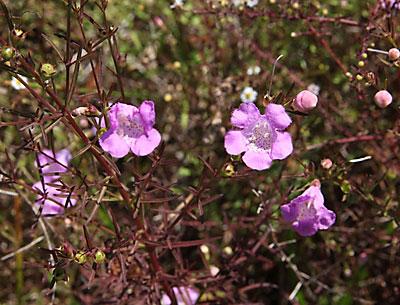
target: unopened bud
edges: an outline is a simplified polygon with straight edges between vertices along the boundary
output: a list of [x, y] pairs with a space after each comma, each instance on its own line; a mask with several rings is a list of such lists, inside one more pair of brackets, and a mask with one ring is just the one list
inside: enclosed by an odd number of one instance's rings
[[293, 105], [296, 110], [303, 112], [308, 112], [315, 108], [316, 107], [318, 102], [318, 98], [315, 94], [310, 91], [306, 90], [304, 90], [297, 94]]
[[95, 255], [94, 259], [97, 264], [100, 264], [104, 262], [106, 257], [105, 253], [101, 250], [97, 250], [95, 254]]
[[3, 47], [1, 51], [1, 55], [4, 60], [7, 61], [13, 58], [15, 54], [15, 49], [11, 47], [7, 46], [8, 47]]
[[45, 64], [42, 64], [40, 71], [43, 75], [46, 78], [50, 78], [56, 74], [56, 70], [54, 66], [53, 65], [48, 63], [43, 63]]
[[391, 61], [395, 61], [399, 59], [400, 57], [400, 50], [396, 48], [391, 48], [388, 52], [388, 56]]
[[332, 159], [327, 158], [322, 160], [321, 161], [321, 166], [325, 169], [330, 169], [332, 167], [333, 163], [331, 160]]
[[388, 106], [388, 105], [392, 103], [392, 96], [389, 92], [385, 90], [381, 90], [376, 93], [374, 97], [375, 102], [380, 108], [384, 108]]

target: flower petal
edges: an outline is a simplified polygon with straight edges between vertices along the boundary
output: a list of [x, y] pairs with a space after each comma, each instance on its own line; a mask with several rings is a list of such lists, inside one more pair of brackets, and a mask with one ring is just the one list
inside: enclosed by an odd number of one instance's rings
[[308, 196], [312, 199], [313, 205], [317, 210], [318, 210], [323, 207], [325, 208], [324, 203], [324, 198], [320, 188], [320, 185], [316, 186], [314, 185], [312, 185], [304, 191], [302, 195], [303, 196]]
[[287, 158], [293, 151], [293, 146], [291, 137], [290, 133], [277, 131], [276, 134], [276, 138], [272, 146], [271, 157], [273, 160], [277, 159], [281, 160]]
[[261, 116], [259, 111], [256, 105], [252, 103], [242, 103], [239, 107], [239, 108], [234, 110], [231, 117], [231, 121], [232, 125], [239, 128], [243, 128], [249, 125], [253, 122], [255, 121]]
[[277, 129], [284, 129], [288, 127], [292, 122], [291, 118], [289, 116], [286, 112], [284, 107], [281, 105], [270, 103], [266, 108], [266, 112], [265, 114], [267, 117]]
[[245, 151], [246, 151], [246, 147], [247, 141], [246, 139], [243, 135], [241, 131], [229, 131], [225, 136], [224, 145], [226, 150], [228, 154], [233, 155], [238, 155]]
[[271, 166], [272, 162], [272, 160], [269, 155], [268, 152], [264, 151], [253, 151], [249, 150], [244, 154], [242, 160], [243, 158], [244, 163], [249, 167], [256, 170], [263, 170], [267, 169]]
[[72, 156], [69, 150], [67, 149], [62, 149], [56, 153], [56, 157], [57, 161], [66, 166], [67, 166], [69, 162], [72, 158]]
[[298, 203], [294, 201], [293, 201], [288, 204], [282, 205], [280, 208], [283, 218], [286, 222], [293, 222], [296, 220], [299, 215], [299, 210]]
[[113, 129], [117, 127], [119, 123], [120, 118], [121, 117], [119, 116], [130, 117], [139, 112], [138, 108], [132, 105], [130, 105], [123, 103], [118, 102], [112, 106], [108, 113], [109, 117], [110, 125], [110, 129]]
[[297, 221], [292, 224], [293, 228], [302, 236], [306, 237], [314, 235], [318, 230], [318, 226], [317, 222], [313, 219], [307, 219], [305, 220]]
[[144, 123], [147, 128], [145, 129], [151, 129], [155, 123], [155, 109], [154, 102], [149, 100], [145, 100], [147, 101], [143, 101], [141, 105], [139, 107], [139, 111], [142, 119]]
[[327, 209], [328, 208], [322, 207], [324, 208], [319, 209], [318, 213], [319, 223], [318, 228], [322, 230], [326, 230], [327, 229], [335, 223], [336, 218], [336, 214], [332, 211]]
[[116, 158], [121, 158], [128, 154], [129, 150], [129, 147], [125, 140], [117, 134], [112, 130], [109, 130], [103, 134], [99, 141], [99, 143], [103, 150], [107, 151], [112, 156]]
[[143, 135], [133, 141], [130, 148], [133, 153], [138, 156], [144, 156], [149, 154], [154, 151], [155, 148], [160, 144], [161, 140], [161, 136], [159, 132], [155, 129], [152, 129], [147, 132], [147, 135]]

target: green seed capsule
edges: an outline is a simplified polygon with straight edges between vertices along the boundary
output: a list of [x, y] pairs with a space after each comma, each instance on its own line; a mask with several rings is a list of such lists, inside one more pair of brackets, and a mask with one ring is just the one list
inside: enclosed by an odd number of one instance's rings
[[76, 262], [82, 265], [86, 263], [87, 259], [87, 257], [84, 251], [78, 251], [75, 255], [74, 259], [75, 259]]
[[11, 47], [3, 47], [1, 51], [1, 55], [4, 60], [7, 61], [13, 58], [15, 54], [15, 49]]
[[100, 264], [104, 262], [106, 258], [106, 256], [104, 252], [100, 250], [97, 250], [95, 254], [95, 258], [94, 259], [97, 264]]
[[57, 71], [56, 71], [55, 67], [51, 64], [47, 63], [44, 64], [43, 63], [40, 70], [44, 77], [46, 78], [50, 78], [55, 75]]

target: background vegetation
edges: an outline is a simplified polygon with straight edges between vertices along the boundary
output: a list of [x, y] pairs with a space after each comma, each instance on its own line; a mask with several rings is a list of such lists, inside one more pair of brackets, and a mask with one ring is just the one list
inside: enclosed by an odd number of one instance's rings
[[[400, 179], [399, 112], [400, 77], [398, 65], [389, 61], [384, 54], [369, 52], [367, 48], [386, 50], [398, 46], [400, 29], [398, 11], [371, 1], [360, 0], [294, 1], [261, 1], [252, 8], [245, 5], [235, 6], [228, 1], [187, 1], [172, 8], [169, 1], [140, 0], [88, 1], [46, 1], [18, 0], [0, 2], [0, 42], [2, 49], [12, 46], [16, 52], [9, 61], [2, 55], [0, 77], [0, 180], [0, 304], [159, 304], [160, 297], [168, 287], [193, 286], [201, 292], [198, 304], [397, 304], [400, 297], [399, 218]], [[244, 87], [251, 86], [258, 92], [257, 106], [264, 106], [273, 64], [279, 55], [284, 55], [277, 64], [272, 83], [271, 100], [285, 105], [294, 122], [289, 129], [294, 141], [294, 153], [283, 161], [275, 161], [270, 169], [260, 172], [249, 170], [238, 158], [229, 156], [224, 150], [223, 137], [230, 124], [230, 112], [240, 104], [240, 94]], [[131, 154], [122, 159], [113, 159], [98, 148], [95, 116], [100, 117], [110, 102], [120, 101], [136, 105], [146, 98], [156, 101], [157, 129], [162, 133], [163, 143], [151, 156], [140, 158]], [[62, 179], [79, 203], [57, 217], [43, 217], [32, 212], [36, 195], [31, 186], [41, 178], [35, 163], [37, 153], [46, 147], [56, 150], [69, 148], [74, 157]], [[301, 238], [281, 218], [278, 207], [301, 193], [314, 178], [320, 179], [327, 206], [338, 215], [334, 227], [309, 238]], [[313, 84], [319, 88], [319, 106], [306, 116], [295, 113], [290, 104], [296, 94]], [[378, 108], [372, 99], [376, 91], [387, 88], [395, 101], [385, 109]], [[15, 72], [28, 77], [30, 89], [15, 90], [10, 83]], [[57, 70], [48, 80], [40, 69], [46, 62]], [[106, 254], [104, 263], [92, 263], [98, 248]], [[334, 161], [331, 169], [324, 169], [319, 163], [327, 157]], [[74, 257], [80, 250], [88, 261], [80, 265]], [[248, 75], [247, 69], [254, 66], [262, 68], [258, 75]], [[76, 114], [77, 107], [89, 107], [90, 113]], [[86, 142], [76, 128], [88, 135]]]

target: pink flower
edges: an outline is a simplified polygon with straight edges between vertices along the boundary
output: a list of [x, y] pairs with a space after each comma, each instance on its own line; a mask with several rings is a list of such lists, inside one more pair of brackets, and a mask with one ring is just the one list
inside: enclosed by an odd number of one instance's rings
[[385, 90], [381, 90], [376, 93], [374, 97], [375, 102], [380, 108], [384, 108], [391, 104], [392, 102], [392, 96], [389, 92]]
[[41, 181], [34, 183], [33, 188], [39, 191], [41, 194], [37, 196], [37, 201], [36, 199], [35, 205], [38, 210], [42, 209], [41, 213], [44, 215], [55, 215], [62, 214], [65, 208], [71, 207], [76, 204], [76, 199], [72, 198], [70, 192], [58, 181], [54, 181], [50, 184], [46, 183], [44, 185], [44, 189]]
[[110, 125], [110, 129], [101, 136], [99, 143], [102, 148], [116, 158], [121, 158], [128, 154], [131, 150], [136, 156], [144, 156], [150, 154], [159, 144], [161, 140], [161, 134], [155, 129], [153, 127], [155, 123], [155, 110], [153, 101], [144, 101], [138, 108], [134, 106], [122, 103], [116, 103], [111, 109], [108, 114]]
[[55, 179], [54, 178], [57, 174], [67, 172], [68, 168], [68, 164], [72, 157], [70, 151], [67, 149], [63, 149], [54, 154], [51, 150], [47, 149], [43, 149], [41, 153], [38, 154], [38, 159], [39, 165], [43, 174], [44, 182], [48, 182]]
[[400, 50], [396, 48], [390, 48], [388, 52], [388, 56], [390, 60], [395, 61], [399, 59], [400, 57]]
[[236, 129], [228, 132], [225, 136], [225, 141], [224, 145], [227, 152], [232, 155], [238, 155], [244, 152], [243, 159], [244, 163], [249, 167], [256, 170], [263, 170], [268, 168], [272, 165], [272, 160], [278, 159], [280, 160], [284, 159], [292, 153], [293, 149], [292, 141], [290, 133], [282, 131], [290, 125], [292, 121], [285, 111], [284, 107], [280, 105], [271, 103], [266, 108], [265, 114], [261, 115], [257, 107], [252, 103], [242, 103], [239, 108], [233, 111], [231, 118], [231, 123]]
[[296, 97], [293, 105], [296, 110], [306, 113], [310, 111], [316, 107], [318, 102], [318, 98], [315, 94], [310, 91], [306, 90], [304, 90], [299, 93], [298, 93]]
[[45, 149], [38, 156], [38, 160], [43, 176], [43, 184], [41, 181], [37, 182], [32, 187], [38, 191], [39, 191], [40, 195], [38, 195], [35, 204], [35, 206], [39, 211], [41, 207], [41, 213], [45, 215], [53, 215], [62, 214], [66, 207], [74, 206], [76, 203], [76, 199], [72, 198], [69, 190], [67, 190], [59, 180], [60, 178], [60, 173], [67, 172], [69, 162], [72, 157], [68, 149], [64, 149], [59, 151], [54, 154], [51, 150]]
[[290, 222], [294, 230], [298, 232], [302, 236], [310, 236], [315, 234], [319, 230], [325, 230], [334, 224], [336, 217], [335, 213], [324, 206], [324, 198], [320, 188], [320, 184], [319, 180], [314, 180], [309, 188], [299, 196], [295, 198], [289, 203], [281, 206], [281, 212], [285, 221]]
[[[173, 287], [172, 289], [174, 293], [177, 300], [178, 305], [192, 305], [196, 304], [200, 294], [198, 290], [194, 288], [186, 287]], [[169, 305], [173, 303], [171, 301], [167, 294], [164, 293], [162, 296], [161, 303], [163, 305]]]
[[400, 9], [400, 1], [398, 0], [380, 0], [380, 5], [385, 9]]

